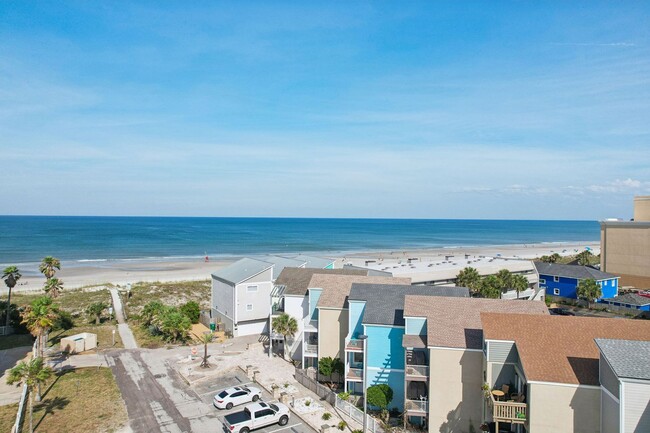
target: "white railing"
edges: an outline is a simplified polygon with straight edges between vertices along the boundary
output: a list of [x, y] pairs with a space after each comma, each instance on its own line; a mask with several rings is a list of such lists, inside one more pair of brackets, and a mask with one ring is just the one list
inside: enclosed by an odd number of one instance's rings
[[407, 399], [405, 403], [405, 407], [407, 411], [411, 411], [422, 412], [426, 414], [428, 414], [428, 401], [426, 400], [411, 400]]
[[349, 368], [347, 376], [348, 380], [363, 380], [363, 369], [361, 368]]
[[428, 378], [429, 374], [429, 368], [428, 366], [418, 365], [407, 365], [406, 370], [406, 375], [411, 376], [422, 376], [420, 377]]
[[[345, 401], [341, 399], [337, 396], [336, 398], [335, 407], [345, 415], [361, 425], [363, 424], [363, 411], [358, 408], [349, 402]], [[368, 432], [375, 433], [383, 433], [384, 431], [381, 426], [379, 421], [371, 416], [366, 414], [367, 426]]]
[[346, 339], [346, 350], [363, 350], [363, 340], [355, 339]]
[[317, 354], [318, 350], [318, 345], [316, 344], [305, 344], [305, 353], [313, 354]]

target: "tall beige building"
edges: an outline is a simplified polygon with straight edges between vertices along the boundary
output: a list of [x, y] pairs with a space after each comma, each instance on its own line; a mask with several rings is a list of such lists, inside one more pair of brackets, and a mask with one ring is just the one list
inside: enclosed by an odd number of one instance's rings
[[634, 221], [601, 221], [601, 270], [621, 276], [620, 284], [650, 289], [650, 196], [639, 196], [634, 198]]

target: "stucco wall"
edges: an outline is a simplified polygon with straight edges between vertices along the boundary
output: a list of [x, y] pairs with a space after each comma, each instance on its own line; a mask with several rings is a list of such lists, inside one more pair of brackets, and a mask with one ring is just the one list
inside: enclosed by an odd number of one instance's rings
[[429, 433], [440, 432], [445, 433], [470, 431], [470, 422], [476, 431], [483, 420], [483, 401], [481, 388], [482, 382], [483, 360], [483, 352], [477, 351], [442, 349], [430, 349], [429, 416]]
[[529, 408], [529, 424], [531, 433], [541, 432], [568, 433], [600, 433], [600, 423], [601, 391], [599, 387], [580, 387], [533, 383], [528, 382]]
[[348, 310], [338, 309], [319, 309], [319, 358], [328, 357], [344, 359], [344, 347], [345, 341], [348, 331]]
[[612, 224], [602, 223], [601, 228], [601, 269], [606, 272], [613, 273], [622, 276], [620, 284], [629, 284], [626, 276], [644, 277], [650, 279], [650, 243], [650, 223], [638, 223]]

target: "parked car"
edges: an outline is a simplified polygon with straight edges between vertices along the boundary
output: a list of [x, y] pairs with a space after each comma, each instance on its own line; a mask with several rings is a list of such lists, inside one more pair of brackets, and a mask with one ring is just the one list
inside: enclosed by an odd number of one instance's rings
[[217, 393], [214, 398], [213, 401], [214, 406], [219, 409], [226, 409], [230, 410], [233, 406], [258, 401], [262, 395], [261, 389], [255, 387], [239, 386], [225, 389]]
[[550, 314], [555, 315], [571, 316], [575, 316], [575, 313], [570, 310], [566, 308], [550, 308], [549, 310]]
[[227, 433], [247, 433], [252, 430], [278, 423], [280, 426], [284, 426], [289, 422], [290, 412], [288, 407], [281, 403], [274, 403], [268, 404], [264, 402], [258, 402], [246, 406], [242, 411], [224, 416], [224, 427]]

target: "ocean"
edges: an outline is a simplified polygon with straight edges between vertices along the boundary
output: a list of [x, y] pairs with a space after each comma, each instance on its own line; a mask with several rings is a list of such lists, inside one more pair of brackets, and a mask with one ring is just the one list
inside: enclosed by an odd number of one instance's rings
[[123, 260], [190, 260], [208, 255], [215, 258], [270, 253], [278, 254], [289, 253], [335, 254], [367, 251], [446, 247], [518, 244], [553, 242], [599, 241], [599, 225], [597, 221], [453, 220], [258, 218], [142, 217], [73, 217], [51, 216], [0, 216], [0, 266], [32, 264], [51, 254], [71, 266], [92, 262]]

